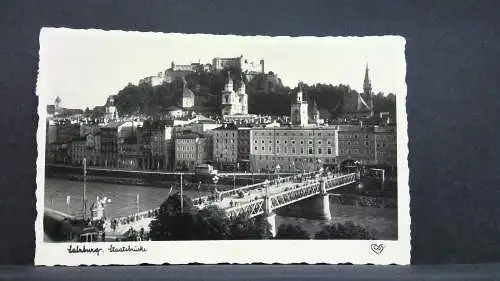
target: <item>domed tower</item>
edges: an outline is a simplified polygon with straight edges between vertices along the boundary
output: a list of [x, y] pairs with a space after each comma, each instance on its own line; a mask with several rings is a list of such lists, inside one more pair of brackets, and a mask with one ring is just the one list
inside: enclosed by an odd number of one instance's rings
[[115, 104], [115, 96], [111, 95], [112, 96], [109, 96], [106, 103], [105, 110], [106, 111], [105, 116], [107, 120], [114, 120], [118, 119], [118, 113]]
[[291, 108], [291, 117], [292, 125], [303, 126], [309, 125], [308, 124], [308, 106], [307, 102], [303, 98], [303, 93], [302, 86], [300, 83], [298, 87], [299, 88], [294, 103], [292, 103]]
[[248, 114], [248, 95], [246, 91], [246, 87], [243, 75], [243, 72], [241, 75], [241, 85], [239, 90], [239, 94], [241, 110], [240, 114]]
[[60, 102], [61, 104], [61, 98], [58, 96], [57, 96], [54, 103], [54, 115], [58, 115], [61, 111]]
[[228, 79], [223, 92], [222, 93], [222, 112], [221, 112], [223, 116], [227, 115], [231, 115], [235, 114], [238, 110], [236, 109], [236, 105], [237, 99], [236, 94], [234, 91], [234, 87], [233, 80], [232, 80], [230, 72], [228, 70]]
[[318, 102], [314, 101], [311, 114], [312, 116], [312, 122], [315, 124], [319, 124], [320, 116], [320, 112], [318, 108], [317, 103]]

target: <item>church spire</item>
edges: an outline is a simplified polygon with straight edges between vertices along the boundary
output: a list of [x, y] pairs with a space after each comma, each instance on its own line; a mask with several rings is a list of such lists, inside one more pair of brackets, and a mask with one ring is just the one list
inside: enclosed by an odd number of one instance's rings
[[373, 103], [373, 95], [371, 82], [369, 76], [369, 72], [368, 63], [366, 63], [365, 74], [363, 86], [363, 90], [364, 94], [370, 98], [370, 108], [371, 114], [373, 117], [374, 112]]
[[366, 62], [365, 74], [363, 86], [364, 93], [370, 95], [372, 90], [371, 83], [369, 76], [369, 70], [368, 65]]

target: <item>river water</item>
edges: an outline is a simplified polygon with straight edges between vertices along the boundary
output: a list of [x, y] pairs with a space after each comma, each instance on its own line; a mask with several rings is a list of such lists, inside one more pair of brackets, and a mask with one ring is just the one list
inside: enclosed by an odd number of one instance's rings
[[[115, 217], [126, 216], [137, 212], [137, 197], [139, 193], [139, 207], [140, 211], [146, 210], [158, 207], [170, 195], [170, 188], [164, 188], [101, 183], [97, 182], [87, 182], [86, 186], [87, 206], [96, 200], [96, 196], [109, 198], [113, 201], [105, 207], [106, 217]], [[368, 207], [338, 204], [331, 200], [330, 208], [332, 215], [332, 222], [340, 222], [351, 221], [369, 228], [375, 230], [379, 239], [389, 240], [397, 239], [397, 208], [388, 208]], [[45, 207], [71, 214], [81, 214], [83, 187], [82, 182], [55, 178], [47, 178], [45, 182]], [[299, 225], [312, 235], [321, 229], [326, 224], [320, 219], [293, 217], [276, 215], [276, 226], [287, 224]], [[196, 197], [200, 195], [207, 195], [207, 193], [190, 190], [183, 190], [184, 194], [191, 197]], [[67, 196], [70, 196], [70, 205], [66, 204]], [[173, 193], [177, 191], [174, 187]]]

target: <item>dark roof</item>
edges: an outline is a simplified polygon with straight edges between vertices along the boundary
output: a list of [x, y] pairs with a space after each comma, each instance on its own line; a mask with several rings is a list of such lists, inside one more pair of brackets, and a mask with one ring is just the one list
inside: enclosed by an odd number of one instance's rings
[[137, 144], [138, 142], [138, 140], [136, 136], [131, 136], [124, 138], [124, 143], [127, 144]]
[[217, 128], [213, 129], [216, 130], [222, 130], [220, 131], [227, 130], [236, 130], [239, 128], [233, 123], [223, 123], [225, 124], [221, 124], [221, 126]]
[[86, 137], [84, 136], [77, 136], [72, 138], [72, 142], [77, 141], [85, 141], [86, 139]]
[[364, 106], [362, 102], [358, 104], [358, 100], [359, 98], [363, 99], [362, 98], [359, 94], [354, 94], [348, 93], [344, 95], [344, 97], [342, 109], [343, 113], [359, 113], [370, 112], [370, 108]]

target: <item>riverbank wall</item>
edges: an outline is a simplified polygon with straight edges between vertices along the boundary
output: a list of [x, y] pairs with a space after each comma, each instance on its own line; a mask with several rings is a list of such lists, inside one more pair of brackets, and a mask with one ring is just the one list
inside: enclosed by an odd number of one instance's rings
[[[150, 186], [164, 188], [177, 187], [180, 185], [181, 177], [180, 173], [175, 173], [148, 171], [132, 171], [108, 169], [88, 167], [86, 180], [90, 182], [97, 182], [113, 184], [133, 185], [144, 186]], [[240, 174], [236, 176], [220, 176], [216, 185], [218, 190], [225, 190], [241, 186], [247, 185], [264, 181], [269, 175]], [[56, 166], [46, 165], [45, 173], [47, 177], [54, 178], [58, 178], [76, 181], [83, 181], [83, 171], [82, 167], [63, 166]], [[201, 190], [212, 190], [215, 186], [212, 180], [212, 177], [195, 175], [194, 173], [185, 173], [182, 175], [183, 187], [187, 189], [197, 189], [200, 182], [200, 186]]]

